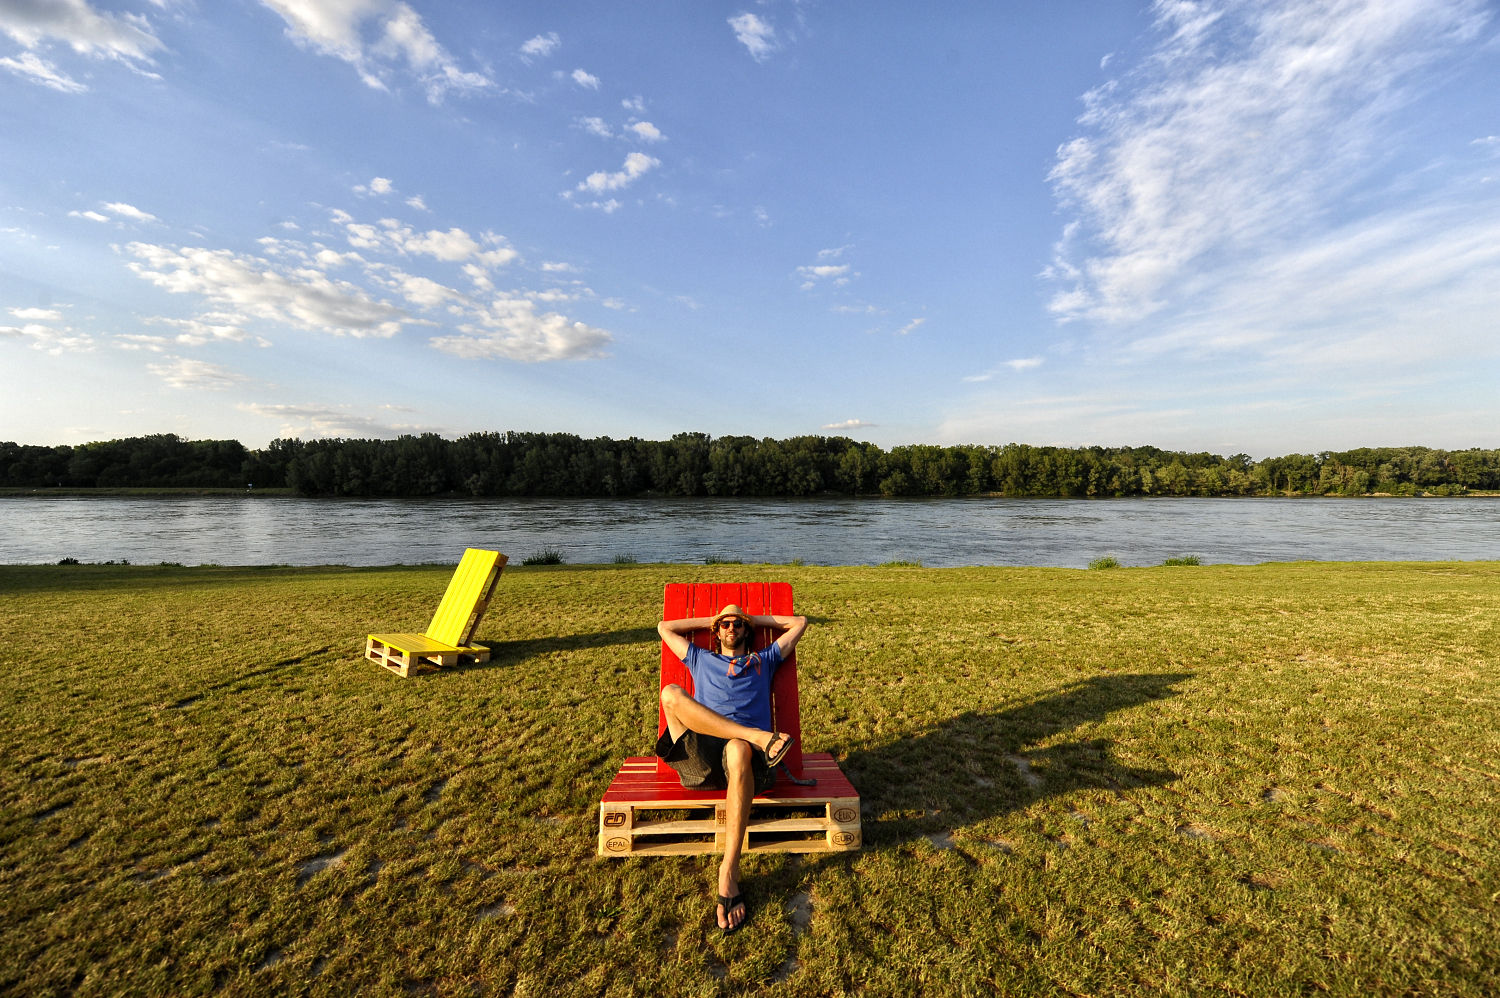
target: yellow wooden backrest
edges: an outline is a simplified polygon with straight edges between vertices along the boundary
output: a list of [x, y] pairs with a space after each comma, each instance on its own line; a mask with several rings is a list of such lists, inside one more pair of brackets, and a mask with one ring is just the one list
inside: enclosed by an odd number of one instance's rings
[[467, 549], [426, 632], [428, 637], [453, 646], [462, 647], [469, 643], [482, 618], [502, 569], [508, 559], [498, 552], [478, 549]]

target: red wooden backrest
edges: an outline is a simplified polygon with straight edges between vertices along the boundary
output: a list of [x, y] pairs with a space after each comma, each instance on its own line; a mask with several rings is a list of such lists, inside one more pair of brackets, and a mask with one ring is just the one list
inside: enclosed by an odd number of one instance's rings
[[[665, 587], [663, 620], [713, 616], [727, 604], [736, 604], [751, 615], [793, 615], [792, 587], [788, 582], [770, 583], [671, 583]], [[795, 653], [778, 667], [772, 685], [773, 721], [777, 730], [790, 734], [797, 739], [786, 759], [793, 773], [800, 775], [802, 771], [800, 710]], [[660, 689], [676, 682], [692, 695], [693, 683], [687, 668], [662, 642]], [[779, 632], [769, 627], [756, 627], [752, 647], [757, 650], [771, 644]], [[707, 629], [692, 634], [693, 642], [709, 650], [716, 650], [716, 643]], [[659, 708], [658, 736], [667, 728], [665, 717]], [[658, 758], [658, 771], [670, 772], [670, 768]]]

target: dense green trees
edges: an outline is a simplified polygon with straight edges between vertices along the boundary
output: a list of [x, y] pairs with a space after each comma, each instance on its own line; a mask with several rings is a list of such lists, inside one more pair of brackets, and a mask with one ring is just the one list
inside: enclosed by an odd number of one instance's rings
[[187, 441], [169, 433], [59, 448], [0, 442], [0, 485], [11, 487], [288, 487], [307, 495], [627, 496], [645, 494], [684, 496], [807, 496], [829, 492], [855, 495], [948, 496], [991, 494], [1040, 497], [1459, 494], [1471, 489], [1500, 490], [1500, 450], [1449, 451], [1420, 447], [1374, 448], [1266, 458], [1166, 451], [1153, 447], [1057, 447], [1026, 445], [899, 445], [888, 450], [844, 437], [804, 436], [781, 440], [682, 432], [665, 441], [588, 439], [565, 433], [488, 432], [448, 440], [432, 433], [384, 439], [275, 440], [265, 450], [251, 451], [234, 441]]

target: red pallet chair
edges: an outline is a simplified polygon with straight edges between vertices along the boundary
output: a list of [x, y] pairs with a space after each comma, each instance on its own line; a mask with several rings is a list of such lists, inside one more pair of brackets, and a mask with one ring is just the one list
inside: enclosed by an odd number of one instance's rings
[[[803, 752], [795, 651], [778, 669], [772, 685], [773, 725], [798, 739], [777, 771], [774, 787], [754, 797], [745, 851], [823, 852], [856, 850], [860, 843], [859, 797], [830, 754]], [[724, 791], [683, 789], [675, 771], [654, 756], [628, 758], [601, 801], [599, 855], [616, 856], [706, 853], [723, 850]], [[673, 584], [666, 586], [663, 620], [713, 616], [727, 604], [737, 604], [749, 615], [793, 615], [792, 591], [789, 583]], [[685, 666], [663, 643], [658, 690], [674, 682], [692, 694], [692, 679]], [[778, 631], [760, 626], [752, 639], [755, 650], [771, 645]], [[692, 635], [693, 642], [712, 650], [713, 635], [705, 629]], [[666, 730], [665, 715], [658, 707], [658, 736]], [[690, 817], [659, 817], [655, 812], [687, 812]], [[690, 816], [710, 807], [713, 818]]]

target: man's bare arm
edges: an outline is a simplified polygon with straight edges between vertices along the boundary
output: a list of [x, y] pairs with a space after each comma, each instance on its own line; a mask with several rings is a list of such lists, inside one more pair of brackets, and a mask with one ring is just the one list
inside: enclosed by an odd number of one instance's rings
[[713, 623], [713, 617], [698, 617], [661, 621], [658, 625], [658, 633], [671, 652], [680, 660], [685, 661], [691, 644], [691, 635], [694, 630], [708, 629]]
[[766, 615], [753, 617], [752, 622], [754, 626], [768, 626], [783, 630], [775, 642], [780, 648], [783, 660], [791, 655], [807, 626], [807, 619], [803, 616]]

